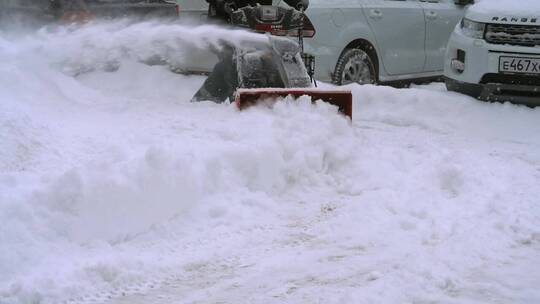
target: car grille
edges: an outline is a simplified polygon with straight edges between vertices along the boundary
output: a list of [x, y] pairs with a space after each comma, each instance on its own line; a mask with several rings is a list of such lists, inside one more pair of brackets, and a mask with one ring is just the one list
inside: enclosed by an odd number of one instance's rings
[[540, 45], [540, 26], [518, 25], [496, 24], [488, 24], [486, 29], [485, 36], [485, 40], [490, 43], [495, 44], [506, 44], [522, 46], [535, 46]]
[[495, 84], [518, 85], [535, 86], [540, 87], [540, 76], [536, 76], [509, 74], [502, 74], [490, 73], [486, 74], [482, 77], [481, 84], [488, 84], [490, 83]]
[[495, 74], [486, 74], [482, 77], [481, 84], [490, 84], [498, 86], [492, 93], [492, 94], [500, 96], [506, 96], [523, 97], [532, 98], [536, 100], [540, 100], [540, 76], [517, 75]]

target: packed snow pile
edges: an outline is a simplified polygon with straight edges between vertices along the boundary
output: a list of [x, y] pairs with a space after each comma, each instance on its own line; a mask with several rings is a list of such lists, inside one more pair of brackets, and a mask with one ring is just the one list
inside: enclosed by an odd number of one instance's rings
[[[211, 28], [156, 27], [145, 23], [125, 27], [112, 23], [77, 28], [45, 30], [24, 36], [0, 35], [0, 232], [0, 304], [33, 303], [535, 303], [540, 301], [540, 273], [534, 270], [540, 262], [540, 110], [507, 104], [491, 104], [443, 91], [439, 84], [403, 90], [370, 86], [350, 86], [354, 94], [353, 121], [349, 121], [328, 104], [284, 100], [271, 108], [261, 106], [239, 112], [234, 105], [188, 102], [205, 78], [172, 73], [166, 65], [147, 65], [139, 54], [171, 54], [163, 49], [181, 51], [183, 43], [212, 43], [212, 38], [244, 39], [241, 32], [220, 33]], [[178, 33], [195, 33], [183, 42]], [[114, 69], [105, 68], [112, 61]]]

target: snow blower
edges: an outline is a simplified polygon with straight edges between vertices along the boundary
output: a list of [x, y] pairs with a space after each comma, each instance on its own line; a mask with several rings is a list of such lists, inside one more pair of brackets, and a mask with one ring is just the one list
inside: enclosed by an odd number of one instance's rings
[[[234, 98], [239, 110], [261, 102], [267, 102], [289, 96], [294, 99], [304, 96], [310, 97], [312, 101], [322, 100], [338, 107], [339, 111], [352, 119], [352, 92], [344, 90], [323, 90], [316, 88], [316, 82], [313, 77], [315, 69], [315, 61], [314, 56], [304, 52], [303, 37], [313, 37], [316, 31], [312, 23], [302, 10], [275, 6], [249, 6], [234, 10], [231, 15], [231, 23], [236, 26], [245, 28], [268, 35], [269, 43], [266, 47], [246, 47], [235, 50], [234, 60], [236, 65], [238, 80], [238, 86]], [[295, 42], [291, 37], [298, 38]]]

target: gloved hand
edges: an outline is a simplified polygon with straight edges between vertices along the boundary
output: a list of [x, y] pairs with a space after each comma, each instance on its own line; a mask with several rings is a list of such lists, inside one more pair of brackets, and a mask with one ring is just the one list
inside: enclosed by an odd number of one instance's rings
[[309, 5], [309, 0], [300, 0], [297, 4], [295, 8], [298, 10], [303, 11], [307, 10], [307, 9]]
[[286, 3], [290, 6], [298, 10], [303, 11], [307, 10], [307, 9], [309, 5], [309, 0], [285, 0]]
[[233, 12], [238, 9], [238, 8], [235, 1], [233, 0], [221, 0], [224, 2], [223, 5], [223, 9], [227, 14], [231, 15], [232, 13]]
[[233, 0], [205, 0], [212, 6], [213, 6], [217, 13], [221, 15], [225, 14], [229, 15], [238, 8], [235, 1]]

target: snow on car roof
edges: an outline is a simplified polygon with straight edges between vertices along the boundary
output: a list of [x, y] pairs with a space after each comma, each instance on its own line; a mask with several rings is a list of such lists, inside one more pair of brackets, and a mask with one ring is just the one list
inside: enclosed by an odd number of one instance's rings
[[536, 16], [540, 17], [540, 1], [536, 0], [522, 0], [518, 1], [512, 0], [477, 0], [475, 5], [471, 6], [470, 11], [475, 13], [490, 14], [500, 14], [504, 15], [519, 14], [530, 16]]

